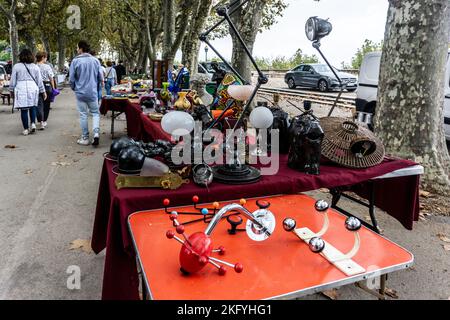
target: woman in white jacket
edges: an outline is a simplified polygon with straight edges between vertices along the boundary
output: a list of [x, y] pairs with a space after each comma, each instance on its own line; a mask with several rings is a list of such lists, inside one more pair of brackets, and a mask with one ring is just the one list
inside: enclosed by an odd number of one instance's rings
[[[21, 51], [19, 58], [19, 62], [13, 67], [10, 84], [10, 89], [14, 94], [14, 108], [21, 111], [21, 116], [24, 129], [23, 135], [27, 135], [36, 131], [36, 122], [37, 108], [39, 100], [39, 95], [42, 94], [45, 101], [46, 98], [46, 94], [44, 85], [39, 67], [35, 63], [35, 58], [32, 52], [28, 48]], [[30, 119], [27, 118], [29, 114]]]

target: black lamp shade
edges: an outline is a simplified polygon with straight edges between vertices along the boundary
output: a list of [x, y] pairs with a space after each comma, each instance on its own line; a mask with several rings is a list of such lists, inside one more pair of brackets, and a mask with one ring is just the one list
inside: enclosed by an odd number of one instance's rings
[[318, 41], [322, 38], [330, 34], [332, 30], [332, 25], [329, 21], [316, 17], [313, 17], [309, 18], [306, 24], [305, 29], [306, 35], [309, 40], [313, 42]]

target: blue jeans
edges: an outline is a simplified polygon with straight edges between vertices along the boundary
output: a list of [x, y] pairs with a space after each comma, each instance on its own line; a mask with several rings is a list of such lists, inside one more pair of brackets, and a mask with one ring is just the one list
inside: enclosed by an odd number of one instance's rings
[[107, 82], [106, 80], [105, 86], [106, 94], [110, 96], [111, 94], [111, 90], [112, 88], [115, 84], [115, 80], [113, 79], [107, 79]]
[[80, 116], [80, 124], [82, 132], [82, 136], [85, 140], [89, 138], [89, 126], [88, 122], [89, 112], [92, 116], [93, 120], [93, 132], [95, 136], [100, 134], [100, 116], [99, 105], [98, 101], [86, 102], [81, 101], [77, 100], [77, 105]]
[[21, 109], [21, 118], [24, 129], [27, 130], [29, 129], [30, 123], [28, 118], [28, 114], [29, 114], [31, 122], [31, 123], [35, 123], [36, 121], [37, 107], [32, 107], [28, 108], [25, 108]]

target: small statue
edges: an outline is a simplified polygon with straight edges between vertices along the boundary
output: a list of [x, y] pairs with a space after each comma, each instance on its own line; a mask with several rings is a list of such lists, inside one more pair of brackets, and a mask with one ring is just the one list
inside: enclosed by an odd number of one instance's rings
[[[274, 119], [273, 124], [271, 129], [275, 130], [279, 130], [279, 137], [280, 143], [279, 150], [280, 154], [288, 154], [290, 149], [289, 138], [289, 131], [290, 121], [288, 113], [284, 111], [278, 107], [274, 107], [269, 109], [273, 112]], [[271, 139], [268, 141], [272, 141]]]
[[209, 126], [213, 120], [213, 119], [207, 107], [203, 105], [198, 105], [200, 106], [195, 106], [192, 113], [193, 118], [197, 121], [201, 121], [204, 129], [208, 127], [210, 127]]
[[191, 104], [191, 106], [195, 106], [204, 105], [203, 101], [202, 100], [199, 96], [197, 91], [195, 90], [190, 90], [187, 94], [186, 98]]
[[[212, 62], [211, 64], [211, 68], [215, 71], [212, 77], [212, 81], [215, 82], [216, 82], [216, 88], [218, 88], [220, 88], [219, 87], [225, 78], [227, 74], [226, 70], [222, 69], [217, 62]], [[214, 98], [217, 97], [217, 89], [216, 90], [216, 91], [214, 94]]]
[[320, 166], [322, 142], [324, 138], [324, 132], [320, 125], [318, 119], [314, 117], [311, 110], [309, 110], [299, 116], [294, 118], [289, 128], [290, 140], [290, 148], [288, 166], [293, 169], [299, 170], [308, 174], [316, 175], [320, 174]]
[[191, 82], [191, 87], [192, 89], [197, 91], [199, 97], [203, 102], [206, 106], [210, 106], [214, 101], [214, 100], [213, 96], [206, 91], [206, 86], [210, 81], [209, 77], [205, 75], [201, 74], [196, 74], [192, 77]]

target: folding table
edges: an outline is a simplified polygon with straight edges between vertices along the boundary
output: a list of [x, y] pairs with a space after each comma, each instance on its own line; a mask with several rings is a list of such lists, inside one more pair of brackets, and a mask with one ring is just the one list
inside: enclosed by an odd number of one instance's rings
[[[406, 269], [413, 265], [414, 258], [411, 253], [368, 228], [364, 227], [359, 231], [362, 246], [353, 260], [366, 270], [362, 273], [348, 277], [320, 255], [311, 252], [307, 244], [283, 229], [283, 220], [288, 217], [296, 219], [298, 228], [307, 227], [317, 233], [325, 221], [323, 215], [314, 210], [315, 200], [305, 195], [285, 195], [260, 198], [271, 203], [269, 210], [275, 215], [277, 225], [272, 236], [264, 242], [252, 242], [244, 232], [240, 232], [236, 235], [230, 235], [227, 230], [230, 226], [225, 219], [220, 223], [212, 235], [215, 248], [219, 246], [225, 246], [226, 254], [222, 259], [234, 263], [239, 262], [244, 265], [244, 271], [239, 274], [229, 270], [225, 276], [220, 276], [214, 267], [208, 266], [198, 273], [185, 276], [180, 272], [179, 257], [181, 246], [175, 241], [167, 239], [166, 232], [174, 228], [165, 209], [139, 212], [132, 215], [127, 219], [139, 266], [142, 271], [143, 286], [150, 299], [161, 300], [249, 300], [272, 299], [291, 299], [354, 283], [358, 284], [369, 279], [382, 277], [393, 272]], [[344, 227], [346, 216], [329, 209], [330, 229], [322, 238], [343, 252], [350, 251], [354, 243], [354, 235]], [[207, 224], [201, 222], [186, 226], [187, 235], [206, 230]], [[245, 207], [252, 212], [257, 209], [256, 199], [249, 199]], [[180, 224], [194, 218], [192, 217], [179, 215]], [[192, 206], [168, 209], [181, 211], [192, 210]], [[221, 206], [231, 203], [239, 203], [239, 200], [228, 202], [222, 202]], [[382, 289], [377, 296], [384, 299], [384, 293]]]

